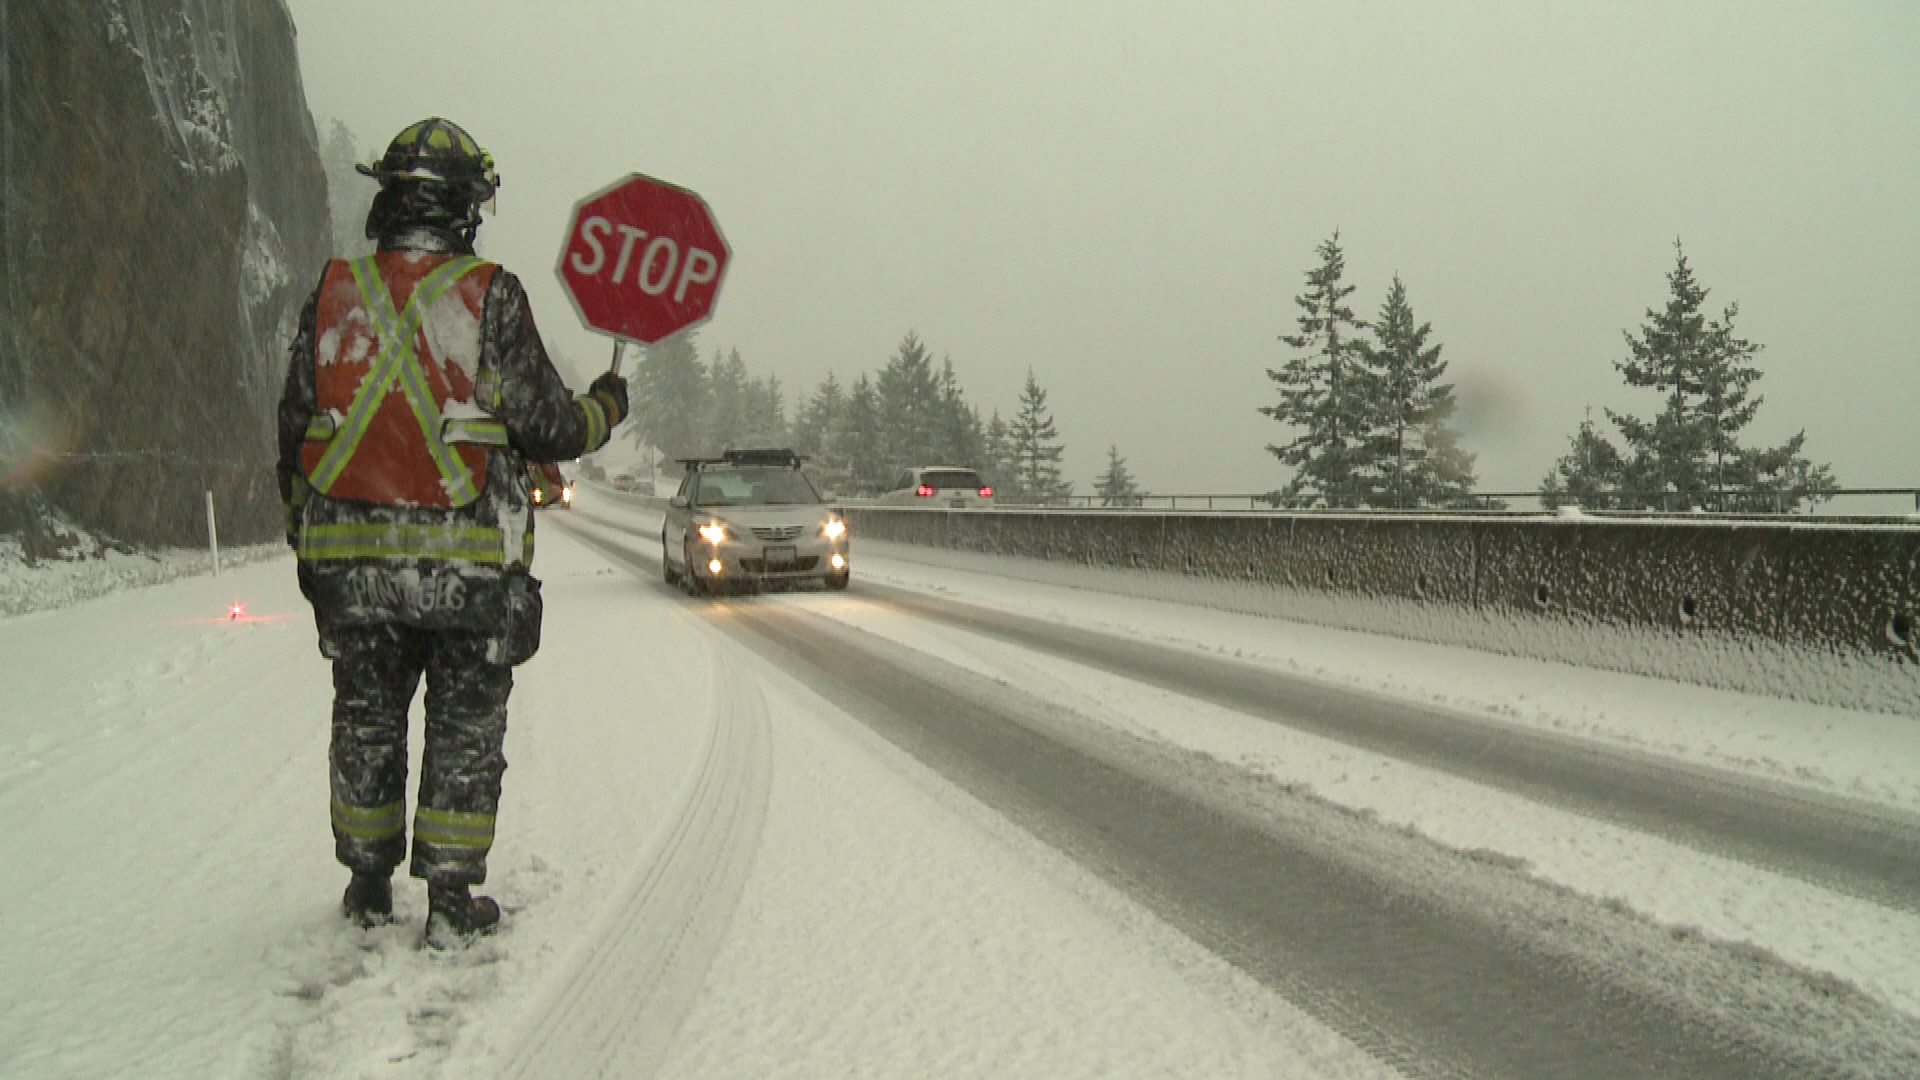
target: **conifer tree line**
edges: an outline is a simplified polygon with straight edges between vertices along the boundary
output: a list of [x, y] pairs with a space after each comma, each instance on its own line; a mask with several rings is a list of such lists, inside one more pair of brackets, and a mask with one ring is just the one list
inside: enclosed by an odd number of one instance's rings
[[[1276, 505], [1391, 509], [1474, 505], [1475, 457], [1463, 449], [1453, 420], [1458, 407], [1431, 324], [1417, 320], [1405, 283], [1395, 274], [1374, 319], [1357, 317], [1349, 298], [1357, 287], [1345, 283], [1345, 258], [1337, 231], [1315, 249], [1319, 259], [1297, 297], [1296, 331], [1279, 337], [1293, 352], [1280, 369], [1268, 369], [1279, 400], [1258, 410], [1285, 427], [1289, 438], [1266, 448], [1293, 472], [1287, 484], [1270, 496]], [[1649, 310], [1639, 331], [1624, 331], [1628, 355], [1614, 364], [1628, 385], [1664, 394], [1661, 410], [1650, 419], [1604, 410], [1623, 441], [1619, 446], [1588, 417], [1539, 486], [1548, 507], [1577, 504], [1591, 509], [1757, 511], [1789, 510], [1829, 497], [1836, 486], [1831, 470], [1803, 455], [1804, 431], [1773, 447], [1744, 446], [1739, 437], [1763, 401], [1752, 391], [1761, 374], [1753, 360], [1763, 347], [1737, 335], [1737, 303], [1711, 318], [1703, 308], [1707, 296], [1676, 240], [1676, 268], [1668, 276], [1670, 297], [1664, 310]]]
[[690, 331], [646, 348], [632, 378], [633, 415], [627, 434], [636, 444], [656, 448], [665, 459], [713, 455], [730, 448], [789, 445], [808, 458], [808, 469], [824, 487], [843, 495], [870, 495], [891, 489], [903, 471], [914, 466], [945, 465], [976, 469], [994, 488], [1000, 502], [1043, 503], [1065, 500], [1073, 487], [1060, 476], [1064, 447], [1037, 376], [1030, 370], [1011, 421], [994, 409], [986, 419], [966, 397], [950, 357], [935, 362], [932, 350], [910, 331], [876, 373], [860, 373], [848, 384], [832, 371], [790, 414], [777, 376], [752, 376], [736, 349], [702, 361], [696, 335]]

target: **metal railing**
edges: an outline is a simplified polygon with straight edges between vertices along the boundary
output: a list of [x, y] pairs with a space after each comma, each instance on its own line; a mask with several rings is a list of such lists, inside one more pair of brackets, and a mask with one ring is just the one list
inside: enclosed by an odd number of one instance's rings
[[[1889, 488], [1840, 488], [1813, 492], [1796, 490], [1703, 492], [1697, 493], [1620, 491], [1600, 493], [1587, 500], [1567, 493], [1548, 495], [1538, 491], [1471, 492], [1443, 503], [1400, 507], [1372, 505], [1343, 506], [1289, 498], [1277, 492], [1240, 493], [1141, 493], [1121, 503], [1095, 495], [1074, 495], [1062, 499], [1026, 501], [1002, 495], [995, 504], [1004, 507], [1110, 510], [1149, 509], [1250, 511], [1409, 512], [1544, 513], [1556, 506], [1571, 506], [1602, 513], [1723, 513], [1747, 516], [1857, 516], [1841, 505], [1844, 499], [1857, 508], [1859, 499], [1911, 500], [1911, 513], [1920, 514], [1920, 487]], [[1904, 516], [1910, 511], [1889, 506], [1859, 511], [1858, 516]], [[1802, 506], [1811, 497], [1822, 501]]]

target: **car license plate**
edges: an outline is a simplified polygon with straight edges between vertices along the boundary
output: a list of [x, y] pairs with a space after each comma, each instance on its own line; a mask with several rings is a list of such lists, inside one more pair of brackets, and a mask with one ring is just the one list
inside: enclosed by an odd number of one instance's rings
[[769, 545], [764, 550], [765, 563], [769, 569], [782, 568], [791, 566], [797, 559], [795, 545]]
[[953, 508], [964, 508], [967, 504], [966, 499], [950, 499], [950, 506]]

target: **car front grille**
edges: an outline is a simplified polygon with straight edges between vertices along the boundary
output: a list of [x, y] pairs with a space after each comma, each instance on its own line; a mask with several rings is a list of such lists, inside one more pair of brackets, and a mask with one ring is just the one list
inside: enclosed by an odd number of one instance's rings
[[755, 537], [763, 541], [776, 542], [790, 541], [798, 537], [803, 530], [803, 526], [794, 525], [790, 526], [755, 527], [751, 530]]
[[[770, 569], [774, 573], [803, 573], [815, 570], [819, 563], [819, 556], [808, 555], [799, 557], [790, 563], [777, 564]], [[744, 558], [739, 560], [739, 566], [744, 572], [752, 574], [764, 574], [769, 572], [769, 568], [764, 559], [756, 558]]]

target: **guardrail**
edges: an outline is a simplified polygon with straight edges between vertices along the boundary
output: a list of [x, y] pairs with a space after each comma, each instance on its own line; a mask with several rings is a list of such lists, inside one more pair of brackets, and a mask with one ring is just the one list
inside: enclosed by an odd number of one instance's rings
[[[1472, 492], [1445, 506], [1403, 507], [1310, 507], [1276, 493], [1141, 493], [1122, 503], [1095, 495], [1076, 495], [1051, 501], [1027, 502], [1001, 497], [995, 501], [1005, 507], [1110, 510], [1145, 509], [1226, 510], [1285, 512], [1315, 511], [1405, 513], [1536, 513], [1547, 509], [1548, 496], [1536, 491]], [[1875, 514], [1842, 515], [1833, 513], [1840, 501], [1876, 500], [1890, 503], [1895, 499], [1912, 502], [1912, 513], [1920, 514], [1920, 487], [1886, 488], [1845, 488], [1817, 493], [1828, 502], [1795, 512], [1791, 507], [1813, 494], [1805, 491], [1739, 491], [1695, 493], [1626, 491], [1608, 493], [1585, 500], [1565, 494], [1550, 497], [1557, 504], [1578, 507], [1589, 513], [1673, 514], [1722, 513], [1712, 507], [1744, 500], [1771, 501], [1774, 515], [1801, 517], [1814, 516], [1900, 517], [1907, 513], [1904, 507]], [[1623, 501], [1659, 506], [1655, 511], [1611, 509]], [[1734, 516], [1759, 517], [1765, 513], [1730, 511]], [[1525, 509], [1511, 510], [1507, 503], [1521, 504]]]

